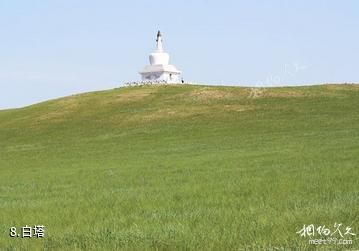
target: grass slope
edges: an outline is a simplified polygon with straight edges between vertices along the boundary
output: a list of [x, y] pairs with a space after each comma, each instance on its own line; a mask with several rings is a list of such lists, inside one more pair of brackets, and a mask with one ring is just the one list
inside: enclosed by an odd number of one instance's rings
[[[358, 214], [359, 196], [358, 186], [359, 142], [359, 85], [329, 85], [309, 87], [271, 88], [210, 87], [186, 85], [182, 86], [154, 86], [132, 87], [77, 95], [42, 103], [19, 109], [0, 111], [0, 250], [38, 249], [51, 250], [171, 250], [176, 249], [203, 250], [316, 249], [314, 245], [308, 245], [308, 239], [295, 233], [305, 224], [327, 225], [332, 229], [335, 222], [351, 225], [355, 233], [359, 234]], [[45, 224], [45, 239], [9, 238], [9, 227]], [[329, 249], [359, 248], [358, 237], [353, 236], [353, 245], [331, 245]]]

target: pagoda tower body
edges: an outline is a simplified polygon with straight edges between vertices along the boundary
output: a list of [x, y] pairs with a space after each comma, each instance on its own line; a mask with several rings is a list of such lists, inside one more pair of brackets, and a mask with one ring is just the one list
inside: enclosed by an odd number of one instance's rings
[[169, 64], [169, 53], [164, 52], [162, 44], [162, 36], [159, 30], [157, 34], [156, 44], [156, 48], [155, 52], [151, 53], [149, 56], [150, 65], [145, 66], [143, 70], [139, 72], [141, 76], [141, 80], [144, 81], [165, 82], [166, 83], [181, 83], [181, 72], [173, 65]]

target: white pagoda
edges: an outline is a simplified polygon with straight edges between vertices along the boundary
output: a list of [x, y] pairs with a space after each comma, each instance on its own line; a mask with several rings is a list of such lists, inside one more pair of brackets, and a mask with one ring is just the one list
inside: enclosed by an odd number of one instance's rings
[[142, 81], [164, 82], [167, 83], [181, 83], [181, 72], [173, 65], [169, 64], [169, 53], [164, 52], [162, 44], [162, 34], [158, 31], [156, 40], [157, 44], [155, 52], [151, 53], [149, 56], [150, 65], [145, 66], [143, 70], [139, 72], [141, 76]]

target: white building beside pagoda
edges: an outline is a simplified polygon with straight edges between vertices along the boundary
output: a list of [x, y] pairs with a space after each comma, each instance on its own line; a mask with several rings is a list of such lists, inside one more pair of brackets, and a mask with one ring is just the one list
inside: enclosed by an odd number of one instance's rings
[[151, 81], [155, 82], [176, 83], [181, 83], [182, 79], [181, 78], [181, 72], [173, 65], [169, 64], [169, 53], [164, 52], [162, 42], [162, 36], [159, 30], [157, 36], [156, 43], [157, 41], [156, 50], [149, 55], [150, 65], [145, 66], [143, 70], [139, 72], [141, 76], [141, 80], [150, 82]]

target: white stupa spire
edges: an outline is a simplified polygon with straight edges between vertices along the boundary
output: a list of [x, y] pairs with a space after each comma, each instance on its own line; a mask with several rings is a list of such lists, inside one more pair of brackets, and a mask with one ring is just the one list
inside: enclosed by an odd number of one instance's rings
[[160, 31], [158, 31], [157, 36], [156, 43], [157, 41], [156, 52], [163, 52], [162, 40], [162, 36]]
[[160, 31], [157, 32], [156, 45], [156, 50], [152, 53], [150, 54], [149, 59], [151, 65], [168, 65], [169, 63], [169, 54], [165, 52], [164, 52], [162, 44], [162, 36]]

